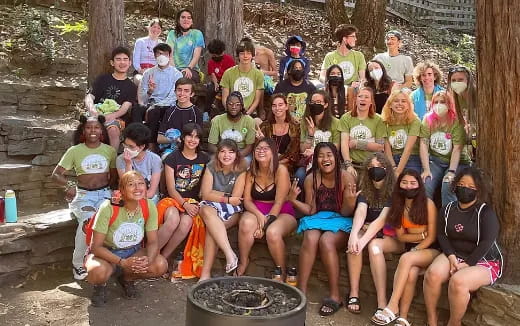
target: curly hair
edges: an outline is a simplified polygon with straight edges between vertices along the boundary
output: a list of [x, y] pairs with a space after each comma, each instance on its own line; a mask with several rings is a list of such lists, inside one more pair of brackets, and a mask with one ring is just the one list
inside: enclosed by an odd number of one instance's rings
[[[366, 158], [362, 165], [361, 175], [359, 188], [362, 189], [362, 194], [366, 199], [370, 207], [383, 207], [386, 202], [390, 199], [395, 181], [395, 176], [390, 162], [386, 156], [380, 152], [376, 152]], [[372, 159], [376, 159], [387, 172], [381, 189], [377, 189], [368, 174], [368, 170], [372, 167]]]
[[[414, 111], [414, 107], [413, 103], [411, 99], [406, 92], [401, 89], [393, 90], [383, 107], [381, 115], [382, 119], [386, 124], [391, 125], [399, 125], [403, 124], [407, 125], [412, 123], [417, 117], [416, 113]], [[403, 95], [408, 105], [408, 109], [404, 118], [405, 119], [399, 119], [394, 115], [394, 111], [392, 109], [392, 104], [401, 93]]]
[[477, 203], [481, 204], [484, 203], [489, 203], [489, 197], [492, 192], [491, 184], [489, 178], [483, 170], [475, 166], [471, 166], [463, 169], [456, 174], [450, 186], [451, 190], [455, 192], [456, 187], [459, 182], [464, 176], [468, 176], [472, 177], [477, 191]]
[[210, 54], [215, 54], [219, 55], [225, 52], [225, 44], [222, 40], [218, 39], [214, 39], [207, 45], [207, 49]]
[[441, 81], [443, 76], [441, 71], [438, 65], [430, 61], [424, 61], [426, 62], [421, 62], [416, 65], [413, 71], [413, 78], [415, 83], [418, 87], [422, 87], [421, 74], [425, 73], [428, 68], [431, 68], [434, 74], [435, 78], [435, 79], [434, 83], [438, 85], [439, 85]]
[[73, 145], [77, 145], [85, 142], [84, 129], [88, 121], [97, 121], [101, 126], [102, 132], [102, 136], [100, 137], [100, 141], [106, 144], [109, 144], [109, 139], [107, 130], [104, 124], [106, 120], [103, 115], [98, 115], [97, 118], [92, 117], [88, 118], [84, 115], [81, 115], [79, 119], [80, 123], [76, 129], [73, 134]]

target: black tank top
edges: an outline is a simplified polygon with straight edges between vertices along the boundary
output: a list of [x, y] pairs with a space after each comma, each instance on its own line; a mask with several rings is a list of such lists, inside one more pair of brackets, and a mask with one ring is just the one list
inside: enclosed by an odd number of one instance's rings
[[[254, 200], [265, 201], [273, 201], [275, 200], [276, 192], [276, 187], [274, 182], [264, 188], [262, 187], [257, 183], [256, 182], [256, 177], [251, 190], [251, 196]], [[260, 190], [257, 189], [258, 186]]]

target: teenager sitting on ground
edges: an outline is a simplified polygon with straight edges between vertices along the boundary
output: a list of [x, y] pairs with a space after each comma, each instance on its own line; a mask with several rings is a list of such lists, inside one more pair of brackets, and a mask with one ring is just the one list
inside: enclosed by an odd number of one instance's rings
[[[146, 197], [146, 183], [142, 175], [135, 171], [129, 171], [122, 176], [119, 183], [119, 187], [123, 204], [120, 208], [115, 220], [111, 221], [114, 208], [109, 200], [104, 201], [95, 217], [91, 247], [91, 253], [85, 259], [85, 265], [88, 271], [88, 282], [94, 285], [94, 292], [92, 296], [92, 306], [104, 306], [107, 300], [106, 295], [107, 282], [112, 274], [118, 271], [122, 272], [117, 279], [125, 291], [125, 298], [134, 299], [138, 297], [138, 293], [134, 281], [140, 279], [157, 277], [161, 275], [167, 270], [168, 264], [165, 258], [159, 254], [157, 228], [157, 210], [154, 203]], [[146, 247], [142, 246], [144, 240]]]
[[239, 148], [241, 156], [247, 159], [251, 152], [255, 139], [255, 123], [252, 117], [245, 114], [243, 99], [240, 92], [234, 91], [227, 97], [225, 106], [226, 108], [226, 112], [213, 118], [211, 122], [211, 126], [208, 139], [208, 151], [211, 153], [216, 153], [216, 144], [222, 139], [231, 139], [235, 141]]
[[412, 87], [413, 79], [413, 65], [411, 57], [400, 53], [403, 42], [402, 41], [402, 36], [400, 32], [396, 30], [392, 30], [387, 32], [385, 37], [387, 52], [376, 54], [373, 59], [382, 63], [391, 79], [396, 83], [395, 88], [405, 88], [409, 89]]
[[147, 149], [151, 133], [148, 127], [140, 123], [132, 123], [123, 131], [123, 142], [124, 152], [117, 157], [116, 162], [117, 171], [120, 178], [126, 172], [134, 170], [140, 173], [145, 179], [147, 187], [146, 198], [151, 199], [156, 205], [159, 200], [159, 185], [162, 169], [162, 162], [159, 156]]
[[166, 43], [159, 43], [153, 50], [157, 61], [157, 65], [145, 71], [139, 87], [140, 107], [145, 110], [137, 111], [132, 115], [135, 122], [141, 122], [145, 120], [152, 133], [152, 139], [157, 138], [157, 130], [166, 110], [171, 106], [175, 105], [177, 98], [175, 92], [175, 84], [183, 75], [174, 67], [170, 66], [170, 61], [171, 49]]
[[[86, 251], [85, 233], [82, 228], [85, 221], [91, 218], [104, 200], [111, 197], [110, 182], [114, 189], [117, 182], [117, 172], [115, 168], [116, 152], [111, 146], [103, 143], [108, 137], [104, 124], [105, 121], [103, 115], [96, 118], [81, 116], [79, 125], [74, 133], [73, 142], [74, 146], [70, 147], [62, 157], [52, 173], [52, 178], [58, 185], [65, 186], [65, 198], [69, 203], [69, 208], [78, 222], [76, 231], [72, 261], [73, 267], [73, 275], [76, 280], [86, 279], [87, 273], [83, 265], [83, 257]], [[65, 172], [73, 169], [78, 181], [65, 177]]]
[[287, 71], [287, 78], [279, 82], [276, 86], [274, 91], [276, 94], [281, 93], [285, 95], [289, 104], [289, 111], [295, 122], [299, 124], [303, 117], [305, 111], [307, 100], [312, 92], [316, 90], [315, 86], [304, 78], [304, 65], [302, 60], [293, 60], [288, 64]]
[[388, 222], [396, 231], [397, 239], [405, 244], [405, 252], [400, 258], [394, 277], [392, 294], [387, 306], [382, 310], [378, 310], [372, 318], [372, 322], [379, 325], [387, 325], [395, 321], [395, 326], [410, 326], [408, 319], [408, 312], [414, 296], [416, 284], [419, 274], [428, 267], [439, 253], [436, 241], [437, 229], [437, 209], [432, 201], [426, 197], [425, 189], [419, 172], [410, 169], [406, 169], [399, 175], [392, 194], [392, 203], [388, 216]]
[[276, 145], [271, 138], [259, 139], [255, 146], [253, 158], [250, 169], [247, 174], [244, 195], [244, 206], [246, 210], [242, 215], [239, 224], [239, 255], [240, 262], [236, 271], [238, 276], [243, 275], [246, 271], [249, 261], [249, 255], [255, 239], [261, 239], [265, 235], [269, 250], [275, 266], [280, 266], [282, 270], [282, 280], [285, 280], [286, 272], [286, 255], [284, 238], [296, 229], [297, 223], [293, 206], [290, 202], [286, 201], [290, 185], [290, 180], [287, 168], [282, 164], [278, 164], [278, 156], [276, 150]]
[[404, 249], [404, 244], [395, 239], [395, 230], [389, 226], [385, 225], [391, 203], [391, 195], [395, 179], [390, 163], [383, 153], [373, 153], [366, 159], [361, 170], [360, 188], [361, 192], [357, 198], [357, 204], [354, 216], [352, 229], [348, 242], [347, 258], [350, 289], [347, 302], [347, 309], [352, 313], [361, 313], [361, 302], [359, 298], [359, 286], [361, 271], [363, 263], [363, 249], [367, 248], [373, 280], [375, 285], [377, 297], [377, 307], [381, 309], [387, 306], [386, 295], [386, 278], [387, 274], [385, 253], [401, 253]]
[[134, 69], [134, 82], [138, 87], [144, 73], [148, 69], [153, 67], [157, 64], [153, 50], [156, 45], [161, 42], [159, 38], [162, 32], [162, 22], [157, 18], [153, 18], [147, 26], [148, 35], [137, 39], [134, 46], [133, 56], [132, 60]]
[[175, 92], [177, 100], [174, 105], [169, 107], [165, 112], [160, 123], [157, 136], [157, 140], [159, 151], [163, 159], [170, 153], [176, 150], [180, 139], [181, 131], [186, 124], [194, 123], [202, 128], [202, 111], [191, 102], [192, 98], [194, 95], [194, 82], [190, 79], [182, 77], [175, 82]]
[[175, 29], [170, 31], [167, 36], [167, 43], [172, 49], [172, 57], [173, 61], [170, 63], [178, 69], [186, 78], [191, 79], [196, 83], [200, 83], [201, 82], [199, 63], [203, 48], [205, 47], [203, 35], [201, 31], [193, 28], [193, 15], [191, 11], [187, 9], [182, 9], [177, 12]]
[[293, 181], [288, 198], [295, 208], [305, 215], [299, 222], [298, 233], [304, 232], [303, 240], [299, 255], [298, 287], [306, 294], [307, 286], [318, 249], [320, 250], [320, 257], [325, 267], [328, 277], [330, 296], [325, 298], [319, 312], [323, 316], [328, 316], [338, 311], [342, 304], [339, 288], [340, 261], [338, 256], [337, 249], [344, 249], [347, 241], [347, 235], [350, 231], [352, 226], [352, 216], [356, 203], [356, 189], [355, 178], [340, 167], [340, 155], [336, 146], [329, 142], [321, 142], [315, 148], [311, 172], [305, 179], [305, 203], [296, 199], [302, 190], [297, 186], [298, 180]]
[[400, 175], [405, 168], [409, 168], [421, 173], [421, 163], [419, 155], [419, 137], [421, 129], [421, 123], [417, 116], [414, 112], [413, 105], [410, 98], [405, 90], [400, 89], [393, 91], [383, 108], [382, 119], [387, 127], [387, 136], [385, 140], [385, 149], [384, 153], [392, 164], [396, 176]]
[[125, 125], [123, 118], [136, 101], [137, 91], [135, 84], [128, 78], [127, 73], [131, 65], [130, 52], [126, 47], [117, 47], [112, 52], [110, 64], [114, 69], [113, 74], [105, 74], [101, 75], [96, 78], [90, 91], [85, 97], [84, 102], [89, 115], [95, 117], [102, 113], [105, 117], [105, 126], [107, 129], [110, 145], [117, 150], [119, 149], [120, 139], [121, 132]]
[[231, 247], [226, 230], [236, 225], [243, 210], [243, 194], [245, 182], [245, 174], [246, 162], [241, 156], [235, 141], [228, 139], [222, 139], [217, 146], [217, 152], [212, 162], [210, 162], [204, 174], [201, 186], [201, 200], [199, 213], [204, 221], [206, 228], [204, 258], [200, 281], [211, 278], [211, 271], [218, 249], [222, 250], [226, 258], [225, 274], [229, 274], [238, 267], [238, 258]]
[[440, 211], [440, 215], [438, 219], [438, 239], [442, 252], [433, 262], [426, 272], [423, 285], [424, 299], [426, 307], [428, 326], [438, 326], [437, 304], [440, 297], [442, 284], [448, 281], [448, 297], [450, 316], [447, 326], [460, 326], [470, 299], [470, 293], [476, 291], [481, 287], [494, 284], [502, 276], [503, 258], [497, 243], [499, 232], [499, 221], [493, 209], [489, 204], [489, 194], [491, 189], [482, 171], [473, 167], [463, 169], [457, 174], [452, 184], [453, 189], [457, 197], [457, 201], [450, 203]]
[[299, 145], [300, 125], [294, 122], [288, 111], [289, 110], [286, 97], [282, 94], [274, 94], [272, 101], [271, 110], [268, 115], [268, 119], [262, 123], [256, 133], [256, 138], [259, 139], [266, 137], [271, 138], [275, 141], [277, 148], [279, 163], [286, 165], [291, 174], [294, 170], [294, 168], [299, 159]]
[[[222, 94], [220, 82], [225, 71], [234, 66], [235, 66], [235, 62], [232, 56], [224, 52], [225, 50], [225, 43], [218, 39], [214, 39], [209, 43], [207, 48], [210, 56], [207, 66], [209, 79], [210, 79], [206, 86], [207, 91], [206, 98], [206, 106], [205, 111], [209, 113], [211, 119], [216, 115], [223, 113], [221, 110], [222, 106], [220, 101]], [[215, 102], [215, 98], [218, 93], [220, 95], [218, 103]]]
[[189, 123], [183, 126], [178, 149], [172, 153], [164, 160], [166, 184], [169, 198], [162, 199], [157, 206], [167, 205], [164, 215], [164, 223], [160, 228], [158, 233], [159, 237], [159, 247], [163, 256], [169, 258], [176, 248], [186, 237], [191, 230], [192, 220], [198, 213], [199, 209], [198, 205], [200, 188], [200, 183], [206, 165], [209, 161], [209, 157], [205, 153], [200, 150], [200, 140], [202, 136], [202, 129], [197, 124]]
[[240, 92], [243, 98], [245, 114], [256, 116], [258, 113], [259, 105], [263, 96], [264, 84], [264, 80], [263, 73], [253, 65], [252, 60], [255, 55], [255, 45], [247, 38], [241, 40], [236, 49], [236, 54], [239, 64], [227, 70], [224, 74], [221, 81], [222, 91], [222, 102], [225, 107], [227, 104], [227, 98], [231, 92], [236, 91]]

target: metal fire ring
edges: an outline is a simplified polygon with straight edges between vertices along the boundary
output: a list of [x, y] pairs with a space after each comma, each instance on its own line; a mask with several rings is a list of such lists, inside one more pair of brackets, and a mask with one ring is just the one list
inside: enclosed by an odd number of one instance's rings
[[[246, 290], [234, 290], [229, 293], [223, 296], [222, 299], [224, 303], [233, 307], [242, 309], [255, 310], [262, 309], [270, 306], [273, 302], [272, 298], [266, 293], [259, 293], [258, 291]], [[266, 300], [268, 301], [263, 304], [255, 307], [250, 307], [237, 305], [231, 302], [230, 302], [228, 298], [237, 296], [238, 295], [243, 293], [247, 293], [259, 295], [264, 295], [265, 297], [264, 301]]]

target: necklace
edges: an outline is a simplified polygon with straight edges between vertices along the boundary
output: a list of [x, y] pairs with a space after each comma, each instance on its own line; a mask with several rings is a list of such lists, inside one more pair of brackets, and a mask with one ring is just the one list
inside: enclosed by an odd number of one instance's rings
[[137, 213], [138, 213], [140, 209], [139, 204], [133, 211], [127, 210], [127, 215], [128, 219], [133, 219]]

